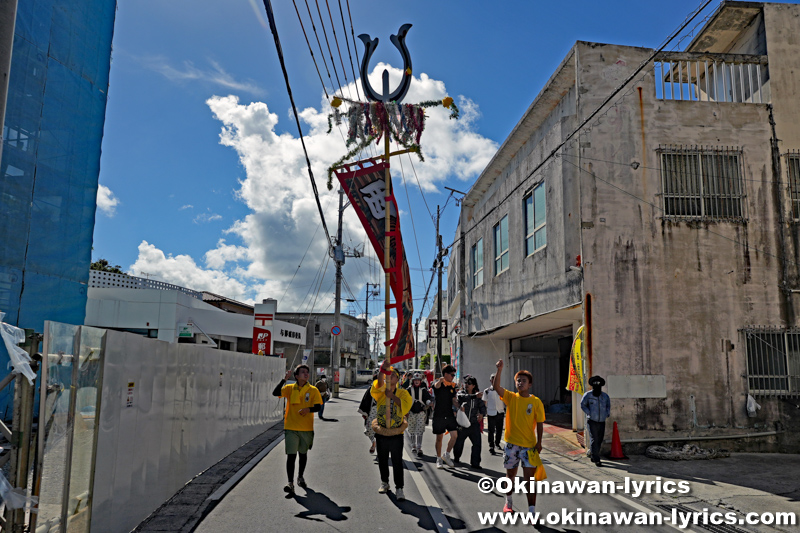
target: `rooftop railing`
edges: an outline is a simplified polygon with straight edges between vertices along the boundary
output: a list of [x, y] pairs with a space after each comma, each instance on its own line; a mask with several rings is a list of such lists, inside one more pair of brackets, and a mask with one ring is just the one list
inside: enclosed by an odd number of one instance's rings
[[768, 60], [766, 55], [717, 54], [682, 52], [662, 52], [655, 57], [654, 64], [657, 98], [663, 100], [757, 104], [770, 103]]

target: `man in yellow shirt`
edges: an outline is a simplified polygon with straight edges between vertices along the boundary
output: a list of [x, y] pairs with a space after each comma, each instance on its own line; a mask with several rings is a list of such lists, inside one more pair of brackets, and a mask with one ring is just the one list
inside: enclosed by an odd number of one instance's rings
[[[381, 481], [381, 485], [378, 492], [384, 494], [389, 490], [389, 469], [388, 462], [391, 455], [397, 501], [404, 501], [404, 466], [403, 459], [404, 431], [408, 424], [404, 419], [410, 410], [413, 402], [412, 397], [406, 389], [397, 386], [401, 376], [396, 369], [390, 366], [387, 357], [380, 368], [377, 379], [373, 383], [371, 387], [371, 395], [375, 399], [377, 407], [377, 417], [373, 423], [377, 448], [377, 456]], [[391, 409], [387, 409], [387, 404], [391, 405]]]
[[[531, 464], [531, 456], [534, 452], [541, 453], [542, 447], [543, 423], [545, 419], [544, 406], [540, 399], [530, 393], [533, 378], [529, 371], [521, 370], [515, 376], [516, 393], [505, 389], [501, 385], [501, 375], [504, 364], [500, 359], [496, 364], [497, 371], [494, 378], [493, 387], [506, 406], [506, 418], [504, 464], [508, 478], [512, 480], [516, 477], [518, 468], [521, 462], [525, 479], [533, 479], [537, 468]], [[536, 494], [532, 487], [527, 496], [530, 513], [535, 513]], [[506, 494], [506, 501], [503, 512], [512, 512], [512, 492]]]
[[[323, 402], [319, 390], [308, 382], [310, 371], [308, 365], [300, 364], [294, 371], [288, 370], [285, 377], [273, 391], [273, 396], [287, 399], [284, 420], [285, 442], [285, 451], [287, 455], [286, 467], [288, 482], [284, 490], [289, 496], [294, 496], [294, 475], [295, 463], [298, 453], [300, 456], [297, 484], [304, 489], [308, 487], [303, 476], [307, 461], [307, 453], [313, 445], [314, 433], [314, 416], [310, 413], [319, 412]], [[285, 385], [286, 381], [293, 375], [297, 383]]]

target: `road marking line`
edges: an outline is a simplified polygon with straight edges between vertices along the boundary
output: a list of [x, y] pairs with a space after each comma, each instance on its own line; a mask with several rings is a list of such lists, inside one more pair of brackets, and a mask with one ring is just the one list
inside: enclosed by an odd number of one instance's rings
[[[664, 515], [660, 509], [652, 509], [638, 503], [618, 494], [606, 494], [609, 496], [623, 503], [648, 514], [654, 512]], [[564, 474], [582, 481], [590, 482], [590, 480], [568, 470], [558, 466], [547, 460], [547, 468], [552, 468]], [[663, 524], [683, 533], [696, 533], [689, 529], [681, 529], [670, 522], [664, 521]], [[671, 519], [671, 517], [668, 513], [666, 516]]]
[[404, 461], [413, 481], [425, 504], [426, 505], [439, 533], [454, 533], [454, 531], [438, 503], [418, 469], [406, 450], [404, 448], [403, 453]]
[[284, 439], [284, 432], [281, 430], [281, 434], [257, 455], [220, 487], [205, 500], [210, 500], [217, 501], [221, 500], [227, 493], [234, 486], [246, 475], [273, 449]]

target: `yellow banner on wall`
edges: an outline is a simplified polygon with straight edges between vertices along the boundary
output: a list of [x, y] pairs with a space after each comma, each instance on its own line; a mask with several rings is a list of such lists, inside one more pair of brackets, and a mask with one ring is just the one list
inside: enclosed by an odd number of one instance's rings
[[585, 392], [584, 379], [583, 359], [582, 350], [582, 334], [585, 326], [581, 326], [576, 332], [570, 354], [569, 378], [567, 386], [567, 390], [573, 391], [582, 396]]

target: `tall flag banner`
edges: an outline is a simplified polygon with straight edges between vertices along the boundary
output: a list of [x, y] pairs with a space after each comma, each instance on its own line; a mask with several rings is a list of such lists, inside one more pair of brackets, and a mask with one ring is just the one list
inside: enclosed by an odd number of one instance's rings
[[[380, 261], [383, 262], [385, 246], [385, 173], [389, 165], [385, 160], [368, 159], [338, 167], [334, 171], [360, 220]], [[415, 346], [412, 327], [413, 305], [409, 270], [401, 234], [396, 201], [393, 193], [390, 196], [390, 265], [388, 269], [390, 276], [390, 285], [395, 303], [391, 307], [395, 308], [398, 324], [394, 336], [387, 344], [390, 348], [390, 363], [392, 364], [415, 357]]]
[[566, 389], [581, 395], [585, 394], [582, 348], [582, 334], [585, 326], [580, 326], [575, 335], [570, 355], [569, 377]]

